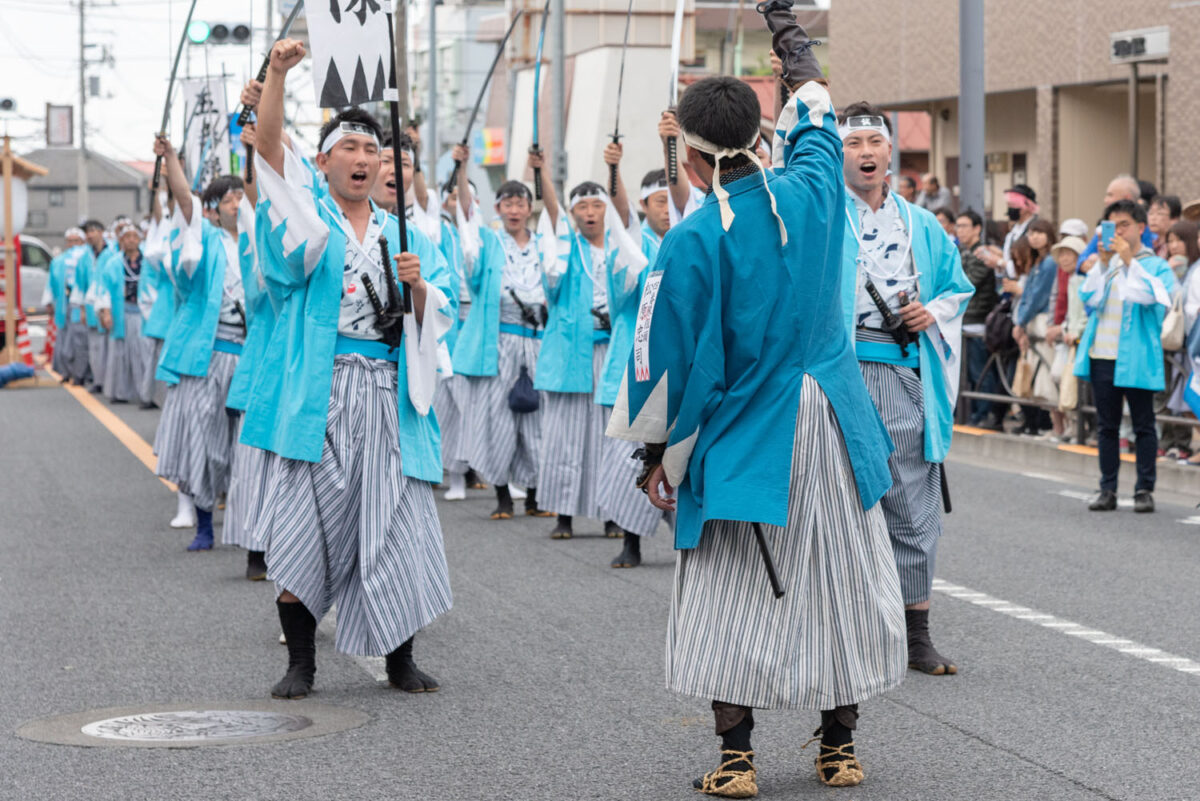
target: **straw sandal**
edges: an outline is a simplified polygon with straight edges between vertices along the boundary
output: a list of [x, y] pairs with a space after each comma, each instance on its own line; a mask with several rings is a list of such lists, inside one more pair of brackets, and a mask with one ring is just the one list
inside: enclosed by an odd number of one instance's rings
[[[722, 749], [722, 757], [728, 757], [717, 769], [704, 775], [702, 779], [695, 780], [692, 787], [705, 794], [731, 798], [751, 798], [757, 796], [756, 770], [752, 761], [755, 752]], [[747, 770], [729, 770], [730, 766], [738, 763], [748, 763], [751, 767]]]

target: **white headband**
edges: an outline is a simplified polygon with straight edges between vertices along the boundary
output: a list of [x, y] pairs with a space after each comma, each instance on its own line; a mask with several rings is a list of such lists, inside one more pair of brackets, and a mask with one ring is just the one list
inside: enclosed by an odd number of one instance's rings
[[838, 134], [843, 141], [852, 134], [859, 133], [878, 133], [890, 144], [892, 139], [883, 117], [875, 115], [861, 115], [848, 118], [838, 126]]
[[68, 238], [75, 237], [81, 239], [86, 239], [85, 232], [81, 228], [73, 227], [74, 228], [67, 229], [64, 234], [64, 238]]
[[118, 241], [127, 233], [136, 233], [141, 235], [141, 231], [131, 222], [124, 222], [116, 226], [115, 231], [115, 237]]
[[582, 201], [592, 199], [596, 199], [607, 200], [608, 196], [606, 192], [601, 187], [598, 192], [596, 189], [589, 188], [580, 191], [571, 195], [569, 202], [569, 209], [572, 210]]
[[756, 131], [752, 139], [745, 145], [739, 148], [730, 148], [716, 145], [681, 128], [681, 132], [685, 145], [714, 157], [713, 192], [718, 198], [723, 229], [728, 231], [735, 216], [729, 201], [729, 192], [720, 184], [720, 163], [722, 159], [743, 155], [747, 158], [752, 166], [759, 171], [765, 188], [770, 199], [772, 212], [779, 224], [782, 245], [786, 246], [788, 242], [787, 229], [777, 210], [776, 199], [769, 186], [765, 171], [763, 171], [754, 150], [761, 135]]
[[321, 153], [329, 153], [334, 146], [342, 139], [349, 135], [359, 135], [369, 137], [379, 149], [380, 143], [374, 131], [368, 126], [362, 123], [348, 122], [343, 121], [327, 136], [321, 149]]
[[669, 190], [669, 186], [665, 180], [659, 180], [651, 184], [642, 187], [640, 198], [644, 201], [657, 192]]

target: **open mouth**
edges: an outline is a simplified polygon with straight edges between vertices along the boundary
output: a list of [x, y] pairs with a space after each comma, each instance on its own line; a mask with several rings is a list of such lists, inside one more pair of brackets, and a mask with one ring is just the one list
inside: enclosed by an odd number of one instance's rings
[[354, 171], [350, 176], [352, 182], [357, 183], [365, 183], [368, 176], [366, 171]]
[[865, 176], [872, 176], [877, 172], [878, 166], [873, 162], [867, 162], [860, 164], [859, 171]]
[[395, 180], [389, 180], [385, 182], [385, 185], [389, 191], [394, 192], [396, 191], [396, 184]]

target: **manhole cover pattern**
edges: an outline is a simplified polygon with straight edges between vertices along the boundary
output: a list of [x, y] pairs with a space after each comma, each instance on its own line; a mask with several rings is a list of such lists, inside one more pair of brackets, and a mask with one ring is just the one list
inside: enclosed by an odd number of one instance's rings
[[313, 725], [308, 717], [271, 712], [240, 710], [194, 710], [127, 715], [89, 723], [81, 728], [82, 734], [108, 740], [151, 742], [208, 742], [270, 736], [300, 731]]

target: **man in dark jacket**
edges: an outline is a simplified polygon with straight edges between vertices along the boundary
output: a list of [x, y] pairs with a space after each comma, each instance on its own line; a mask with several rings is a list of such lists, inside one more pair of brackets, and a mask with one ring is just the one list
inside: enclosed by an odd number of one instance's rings
[[[982, 218], [975, 211], [968, 209], [957, 217], [955, 226], [963, 262], [963, 270], [976, 289], [963, 317], [963, 331], [966, 347], [968, 387], [985, 392], [996, 392], [998, 388], [997, 374], [994, 369], [983, 375], [989, 356], [983, 337], [986, 318], [999, 302], [996, 271], [976, 255], [976, 249], [981, 246]], [[971, 400], [969, 423], [973, 425], [999, 429], [1001, 421], [987, 414], [994, 406], [989, 401]]]

